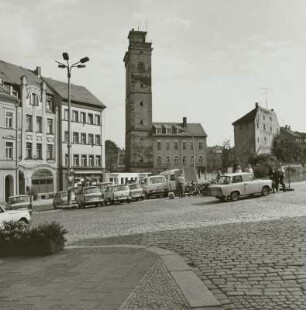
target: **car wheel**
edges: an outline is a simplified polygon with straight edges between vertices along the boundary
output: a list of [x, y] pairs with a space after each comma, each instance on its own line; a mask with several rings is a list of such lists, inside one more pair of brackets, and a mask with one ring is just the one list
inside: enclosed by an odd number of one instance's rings
[[232, 201], [237, 201], [239, 198], [239, 192], [235, 191], [231, 193], [230, 197]]
[[268, 186], [264, 186], [262, 190], [262, 195], [265, 196], [269, 195], [270, 191], [269, 187]]
[[23, 222], [25, 224], [29, 224], [28, 220], [26, 218], [22, 218], [18, 221], [21, 222]]

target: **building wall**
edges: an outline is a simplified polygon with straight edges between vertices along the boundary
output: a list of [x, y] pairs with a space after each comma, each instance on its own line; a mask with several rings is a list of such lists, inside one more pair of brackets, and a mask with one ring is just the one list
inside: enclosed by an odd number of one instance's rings
[[[13, 102], [9, 102], [5, 100], [0, 99], [0, 202], [6, 201], [8, 197], [16, 194], [16, 107]], [[12, 123], [7, 123], [6, 120], [7, 113], [12, 113]], [[12, 146], [12, 153], [7, 155], [6, 146]]]

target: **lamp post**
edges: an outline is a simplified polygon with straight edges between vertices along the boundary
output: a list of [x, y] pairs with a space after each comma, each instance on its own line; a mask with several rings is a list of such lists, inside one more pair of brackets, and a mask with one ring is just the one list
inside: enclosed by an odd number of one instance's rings
[[71, 192], [72, 182], [74, 174], [73, 170], [71, 167], [71, 105], [70, 86], [71, 74], [72, 68], [83, 68], [85, 67], [84, 63], [88, 62], [89, 58], [88, 57], [84, 57], [79, 60], [79, 61], [72, 64], [69, 63], [69, 56], [67, 52], [62, 53], [63, 59], [66, 63], [67, 64], [57, 61], [55, 62], [58, 63], [59, 68], [67, 69], [68, 87], [68, 140], [67, 145], [68, 157], [67, 170], [68, 192], [68, 204], [72, 203], [71, 202]]

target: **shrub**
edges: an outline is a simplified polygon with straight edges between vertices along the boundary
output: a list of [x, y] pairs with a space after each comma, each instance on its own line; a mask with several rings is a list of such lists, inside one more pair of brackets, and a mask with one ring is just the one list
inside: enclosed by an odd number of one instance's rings
[[14, 222], [10, 221], [5, 223], [0, 229], [0, 247], [8, 243], [17, 243], [22, 244], [32, 242], [36, 242], [44, 240], [52, 240], [57, 243], [66, 241], [64, 236], [68, 231], [64, 228], [60, 224], [55, 222], [47, 223], [42, 224], [36, 227], [31, 227], [27, 224], [23, 222]]

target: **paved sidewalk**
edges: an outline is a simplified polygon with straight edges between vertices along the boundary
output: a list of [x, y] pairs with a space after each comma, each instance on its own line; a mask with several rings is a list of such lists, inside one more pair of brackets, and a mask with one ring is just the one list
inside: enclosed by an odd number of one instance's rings
[[20, 257], [0, 258], [0, 309], [11, 310], [25, 309], [30, 310], [71, 310], [103, 310], [172, 309], [176, 310], [191, 309], [211, 309], [211, 305], [217, 310], [219, 304], [216, 300], [180, 257], [172, 252], [156, 248], [151, 248], [124, 245], [122, 246], [83, 247], [68, 247], [56, 254], [50, 256], [36, 257]]

